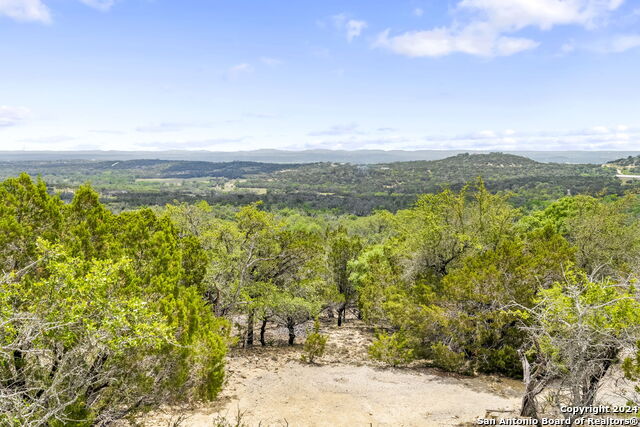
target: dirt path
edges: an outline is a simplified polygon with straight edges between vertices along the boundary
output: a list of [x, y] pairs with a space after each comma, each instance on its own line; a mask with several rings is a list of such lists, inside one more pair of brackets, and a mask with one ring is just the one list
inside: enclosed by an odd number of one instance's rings
[[[470, 378], [444, 374], [438, 371], [426, 369], [394, 369], [377, 366], [366, 358], [366, 345], [371, 339], [370, 331], [362, 325], [355, 323], [340, 329], [333, 327], [324, 328], [330, 335], [328, 355], [322, 358], [319, 365], [309, 365], [299, 362], [301, 348], [272, 347], [233, 351], [228, 360], [228, 382], [216, 406], [186, 411], [183, 426], [213, 426], [213, 420], [222, 414], [232, 421], [239, 410], [244, 412], [243, 421], [250, 426], [322, 426], [438, 426], [457, 425], [485, 415], [488, 409], [514, 409], [518, 406], [521, 387], [520, 382], [494, 377]], [[147, 425], [167, 425], [168, 417], [157, 414]]]

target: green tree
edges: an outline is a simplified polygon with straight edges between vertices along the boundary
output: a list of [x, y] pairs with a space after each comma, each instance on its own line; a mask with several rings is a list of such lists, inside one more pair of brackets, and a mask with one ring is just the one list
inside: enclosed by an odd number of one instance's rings
[[[634, 288], [628, 284], [609, 280], [591, 281], [584, 273], [567, 270], [565, 274], [565, 279], [546, 289], [540, 290], [533, 307], [520, 306], [514, 313], [522, 319], [522, 330], [527, 334], [527, 341], [521, 352], [526, 390], [523, 398], [522, 415], [537, 418], [539, 414], [538, 395], [546, 390], [558, 413], [561, 405], [581, 407], [589, 407], [596, 404], [596, 394], [603, 379], [617, 362], [622, 351], [632, 347], [640, 336], [640, 301]], [[564, 413], [564, 417], [572, 419], [577, 415]]]
[[[44, 279], [8, 274], [0, 283], [0, 422], [10, 425], [105, 425], [149, 407], [190, 397], [206, 399], [213, 399], [222, 386], [225, 343], [219, 332], [222, 325], [201, 306], [196, 314], [205, 329], [187, 340], [181, 337], [182, 329], [167, 316], [154, 298], [136, 284], [136, 273], [131, 260], [86, 260], [71, 257], [60, 248], [41, 241], [42, 253], [38, 268], [44, 269]], [[197, 305], [199, 300], [191, 300], [186, 296], [178, 296], [175, 305]], [[177, 375], [176, 367], [186, 363], [191, 369], [187, 376]]]
[[0, 238], [0, 268], [5, 272], [20, 269], [35, 261], [37, 257], [37, 251], [36, 242], [38, 237], [53, 241], [59, 239], [61, 235], [63, 216], [62, 211], [63, 205], [59, 198], [49, 196], [46, 185], [40, 178], [34, 183], [28, 175], [23, 173], [17, 178], [10, 178], [0, 184]]
[[362, 248], [359, 237], [350, 237], [343, 228], [331, 233], [328, 240], [328, 251], [327, 255], [330, 274], [330, 280], [335, 287], [340, 297], [338, 309], [338, 316], [337, 323], [340, 327], [345, 320], [347, 308], [351, 305], [356, 296], [356, 288], [350, 277], [351, 272], [349, 267], [350, 263], [357, 258]]
[[13, 231], [0, 247], [0, 256], [5, 274], [1, 281], [0, 316], [0, 386], [6, 423], [19, 425], [42, 424], [42, 418], [53, 426], [75, 420], [80, 424], [104, 424], [154, 405], [187, 399], [214, 399], [221, 387], [224, 375], [224, 358], [229, 329], [226, 322], [215, 317], [202, 299], [200, 291], [203, 252], [191, 234], [181, 235], [168, 217], [159, 217], [149, 209], [115, 215], [106, 210], [89, 187], [82, 187], [69, 205], [63, 206], [57, 197], [49, 196], [43, 183], [34, 184], [27, 175], [0, 184], [6, 205], [0, 209], [0, 226]]

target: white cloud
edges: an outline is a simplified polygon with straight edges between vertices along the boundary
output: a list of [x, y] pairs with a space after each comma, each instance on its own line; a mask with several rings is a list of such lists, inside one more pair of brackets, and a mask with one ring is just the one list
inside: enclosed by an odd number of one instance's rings
[[5, 127], [9, 127], [14, 126], [19, 124], [25, 120], [29, 117], [30, 113], [29, 109], [22, 107], [0, 106], [0, 128]]
[[107, 11], [113, 7], [113, 6], [116, 2], [116, 0], [80, 0], [82, 3], [86, 5], [101, 11]]
[[465, 135], [452, 136], [433, 136], [425, 137], [422, 145], [413, 145], [412, 149], [425, 148], [467, 149], [494, 150], [548, 150], [552, 151], [571, 150], [636, 150], [640, 143], [640, 128], [631, 128], [625, 125], [617, 126], [598, 126], [588, 129], [565, 131], [553, 131], [526, 133], [517, 133], [512, 130], [507, 130], [500, 133], [489, 131], [483, 131]]
[[496, 137], [496, 133], [494, 131], [490, 130], [484, 130], [477, 133], [477, 136], [481, 138], [494, 138]]
[[453, 31], [449, 28], [438, 28], [426, 31], [410, 32], [389, 38], [389, 30], [380, 34], [374, 46], [386, 48], [396, 53], [412, 57], [436, 57], [448, 55], [455, 52], [487, 57], [496, 56], [506, 56], [537, 47], [539, 43], [530, 39], [498, 36], [492, 32], [485, 32], [481, 26], [470, 26], [459, 32]]
[[0, 14], [8, 17], [17, 21], [26, 22], [32, 22], [51, 23], [51, 15], [47, 6], [40, 0], [0, 0]]
[[51, 135], [47, 136], [37, 137], [25, 138], [20, 141], [23, 142], [34, 143], [47, 146], [45, 145], [57, 144], [77, 139], [76, 137], [63, 135]]
[[[536, 48], [540, 43], [527, 38], [508, 36], [531, 26], [546, 31], [558, 25], [579, 25], [591, 29], [605, 22], [610, 13], [620, 7], [625, 0], [461, 0], [455, 9], [456, 18], [450, 26], [420, 31], [412, 31], [390, 37], [389, 29], [380, 34], [374, 46], [388, 49], [395, 53], [413, 57], [434, 57], [448, 55], [454, 53], [463, 53], [479, 56], [506, 56]], [[633, 44], [633, 40], [628, 40], [622, 46]]]
[[[41, 0], [0, 0], [0, 16], [4, 15], [14, 20], [21, 22], [38, 22], [48, 24], [52, 22], [51, 12], [47, 5]], [[107, 11], [119, 0], [78, 0], [82, 3], [88, 6], [101, 11]]]
[[548, 30], [557, 25], [563, 25], [574, 24], [584, 26], [589, 28], [597, 25], [607, 17], [608, 13], [619, 8], [625, 0], [486, 0], [462, 0], [458, 5], [459, 10], [465, 12], [478, 13], [483, 20], [490, 23], [499, 30], [506, 31], [515, 31], [530, 26], [537, 27], [542, 30]]
[[353, 20], [349, 20], [346, 25], [347, 33], [347, 37], [348, 41], [352, 41], [355, 38], [361, 35], [362, 31], [367, 27], [367, 23], [365, 21]]
[[371, 133], [366, 131], [356, 132], [338, 132], [338, 126], [334, 127], [336, 132], [323, 131], [308, 135], [322, 137], [308, 142], [299, 148], [312, 149], [316, 148], [339, 149], [378, 149], [389, 150], [393, 149], [404, 150], [437, 149], [494, 151], [521, 151], [536, 150], [545, 151], [586, 150], [637, 150], [640, 145], [640, 129], [624, 125], [598, 126], [586, 129], [531, 132], [518, 132], [512, 129], [506, 129], [501, 131], [485, 130], [458, 135], [434, 135], [424, 136], [407, 134], [394, 130], [392, 134]]
[[415, 8], [412, 13], [413, 13], [414, 16], [419, 17], [423, 16], [424, 12], [425, 11], [421, 8]]
[[364, 30], [368, 25], [365, 21], [352, 19], [349, 19], [346, 14], [342, 14], [334, 15], [332, 18], [335, 27], [341, 31], [345, 31], [347, 40], [350, 42], [355, 38], [360, 36]]
[[605, 41], [596, 46], [596, 50], [602, 53], [621, 53], [634, 48], [640, 47], [640, 34], [622, 34]]

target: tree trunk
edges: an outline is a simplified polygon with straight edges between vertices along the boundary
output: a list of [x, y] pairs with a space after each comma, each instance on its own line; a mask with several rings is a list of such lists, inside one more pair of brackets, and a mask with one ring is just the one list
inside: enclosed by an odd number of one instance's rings
[[617, 358], [619, 351], [618, 347], [610, 347], [603, 356], [600, 368], [598, 372], [590, 377], [584, 387], [582, 395], [582, 401], [585, 403], [580, 403], [581, 406], [593, 406], [599, 386], [602, 380], [606, 375]]
[[534, 419], [538, 419], [537, 408], [537, 404], [535, 400], [535, 396], [532, 395], [529, 390], [526, 390], [524, 395], [522, 399], [522, 407], [520, 413], [520, 417], [528, 417]]
[[290, 318], [287, 318], [287, 326], [289, 333], [289, 338], [288, 343], [291, 347], [292, 346], [294, 345], [295, 335], [295, 328], [294, 330], [295, 325], [292, 318], [288, 317]]
[[345, 322], [346, 314], [346, 303], [342, 303], [339, 308], [338, 311], [338, 326], [343, 326], [341, 325]]
[[[536, 397], [544, 388], [543, 382], [538, 377], [538, 375], [531, 373], [531, 367], [527, 358], [523, 351], [519, 351], [519, 353], [523, 369], [523, 378], [525, 386], [525, 391], [522, 400], [522, 404], [520, 414], [523, 417], [528, 417], [540, 421], [538, 415]], [[539, 365], [536, 370], [537, 373], [541, 368]]]
[[252, 346], [254, 342], [254, 311], [250, 310], [248, 315], [247, 318], [247, 327], [246, 342], [247, 346]]
[[260, 342], [262, 346], [266, 346], [265, 335], [267, 323], [268, 322], [267, 318], [263, 318], [260, 330]]
[[13, 352], [13, 360], [15, 368], [16, 375], [12, 382], [12, 386], [18, 389], [24, 387], [26, 383], [24, 368], [26, 364], [23, 352], [19, 349], [15, 349]]

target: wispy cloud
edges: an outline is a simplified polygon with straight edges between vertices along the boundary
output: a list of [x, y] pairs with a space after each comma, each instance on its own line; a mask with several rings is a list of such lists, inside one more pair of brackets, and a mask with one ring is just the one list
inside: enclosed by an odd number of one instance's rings
[[346, 135], [353, 134], [357, 133], [358, 125], [355, 123], [349, 123], [345, 124], [339, 124], [332, 126], [329, 128], [324, 130], [316, 131], [308, 133], [308, 136], [327, 136]]
[[27, 119], [30, 115], [30, 109], [23, 107], [0, 106], [0, 128], [4, 127], [8, 127], [15, 126], [21, 123]]
[[107, 11], [111, 9], [115, 4], [117, 0], [80, 0], [82, 3], [95, 9], [102, 11]]
[[347, 40], [350, 42], [355, 38], [360, 36], [362, 32], [369, 25], [365, 21], [355, 20], [349, 20], [346, 25], [347, 33]]
[[[52, 15], [51, 11], [44, 1], [40, 0], [0, 0], [0, 16], [5, 16], [19, 22], [37, 22], [49, 25], [52, 21]], [[82, 3], [97, 10], [106, 12], [112, 8], [118, 0], [78, 0]]]
[[495, 56], [507, 56], [538, 47], [539, 43], [530, 39], [522, 38], [497, 36], [492, 31], [488, 31], [482, 27], [469, 27], [458, 32], [449, 28], [442, 28], [426, 31], [409, 32], [395, 36], [390, 36], [390, 30], [382, 31], [373, 46], [390, 50], [395, 53], [411, 57], [435, 57], [444, 56], [454, 53], [463, 53], [478, 56], [490, 57]]
[[424, 13], [424, 11], [423, 9], [418, 7], [419, 8], [415, 8], [412, 12], [414, 16], [418, 17], [422, 17]]
[[384, 132], [385, 128], [370, 132], [343, 133], [337, 132], [320, 132], [313, 135], [323, 137], [307, 141], [303, 144], [291, 148], [302, 149], [341, 149], [354, 150], [358, 149], [407, 150], [434, 149], [505, 151], [517, 151], [540, 150], [557, 151], [584, 150], [588, 151], [601, 150], [637, 150], [640, 145], [640, 129], [624, 125], [598, 126], [582, 129], [529, 132], [519, 132], [513, 129], [504, 129], [500, 130], [488, 129], [457, 135], [410, 135], [394, 129]]
[[565, 131], [548, 131], [521, 133], [509, 129], [501, 131], [487, 130], [474, 133], [449, 137], [445, 136], [430, 136], [424, 137], [423, 142], [412, 148], [478, 149], [485, 150], [530, 150], [532, 146], [537, 150], [627, 150], [636, 149], [640, 144], [640, 129], [635, 129], [625, 125], [615, 126], [597, 126], [590, 128]]
[[50, 135], [52, 136], [47, 136], [27, 138], [20, 140], [22, 142], [41, 144], [47, 145], [48, 144], [58, 144], [64, 142], [71, 141], [77, 139], [77, 138], [73, 136], [63, 135]]
[[248, 112], [243, 114], [243, 117], [247, 118], [260, 119], [274, 119], [280, 117], [276, 114], [267, 113], [253, 112]]
[[237, 138], [216, 138], [201, 140], [169, 141], [162, 141], [146, 142], [139, 145], [142, 147], [160, 150], [178, 150], [209, 149], [215, 150], [218, 149], [227, 149], [230, 147], [238, 147], [238, 145], [244, 142], [249, 138], [246, 137], [241, 137]]
[[246, 63], [242, 63], [233, 66], [228, 69], [225, 76], [229, 79], [234, 80], [244, 75], [251, 74], [254, 70], [250, 64]]
[[125, 134], [125, 132], [120, 130], [100, 129], [95, 129], [88, 132], [97, 134], [116, 135], [121, 135]]
[[373, 47], [384, 48], [398, 54], [413, 57], [435, 57], [458, 53], [487, 57], [512, 55], [524, 51], [536, 48], [540, 42], [527, 38], [511, 36], [512, 34], [529, 27], [547, 30], [559, 25], [576, 25], [591, 29], [603, 24], [611, 12], [617, 10], [625, 0], [538, 0], [534, 1], [522, 0], [460, 0], [454, 10], [455, 18], [450, 26], [441, 27], [392, 35], [390, 30], [382, 31]]
[[47, 24], [51, 22], [51, 14], [49, 8], [40, 0], [0, 0], [0, 15], [4, 15], [14, 20], [22, 22], [38, 22]]
[[368, 26], [367, 22], [360, 20], [354, 19], [350, 19], [346, 14], [342, 13], [343, 14], [334, 15], [332, 18], [335, 27], [340, 31], [344, 31], [347, 39], [350, 43], [354, 39], [360, 36], [362, 33]]
[[269, 57], [261, 57], [260, 60], [263, 64], [273, 67], [280, 65], [284, 62], [280, 60], [275, 58]]
[[595, 43], [590, 46], [591, 49], [601, 53], [621, 53], [631, 49], [640, 47], [640, 34], [619, 34], [602, 41]]
[[212, 123], [181, 122], [161, 122], [159, 123], [146, 125], [137, 127], [136, 132], [149, 133], [179, 132], [189, 129], [196, 128], [207, 128], [212, 127]]

